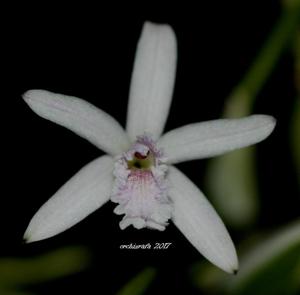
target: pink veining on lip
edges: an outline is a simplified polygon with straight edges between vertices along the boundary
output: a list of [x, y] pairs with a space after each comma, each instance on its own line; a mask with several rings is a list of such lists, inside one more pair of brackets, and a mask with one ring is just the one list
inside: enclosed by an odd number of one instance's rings
[[166, 177], [167, 167], [163, 153], [156, 145], [150, 135], [145, 134], [137, 137], [137, 141], [133, 144], [129, 150], [117, 158], [114, 170], [115, 181], [111, 200], [119, 205], [115, 208], [114, 212], [120, 215], [125, 214], [120, 223], [120, 228], [123, 229], [131, 225], [138, 229], [146, 227], [151, 229], [164, 230], [171, 216], [173, 208], [170, 200], [167, 195], [167, 186]]

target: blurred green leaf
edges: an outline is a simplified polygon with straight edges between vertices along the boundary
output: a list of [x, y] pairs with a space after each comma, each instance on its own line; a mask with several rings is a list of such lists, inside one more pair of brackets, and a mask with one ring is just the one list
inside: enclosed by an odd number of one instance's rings
[[86, 267], [89, 261], [89, 254], [84, 248], [78, 247], [67, 247], [69, 248], [59, 249], [52, 252], [35, 257], [29, 258], [0, 258], [0, 288], [5, 287], [13, 287], [23, 285], [40, 283], [49, 280], [58, 278], [72, 274], [82, 270]]
[[150, 284], [153, 280], [156, 274], [156, 270], [153, 268], [146, 268], [127, 283], [117, 294], [118, 295], [140, 295], [144, 294], [144, 293]]
[[208, 168], [206, 180], [211, 201], [217, 209], [224, 220], [230, 225], [237, 228], [244, 227], [255, 222], [258, 212], [259, 203], [258, 203], [255, 164], [255, 149], [251, 147], [236, 151], [210, 161], [210, 165]]
[[300, 288], [299, 272], [300, 264], [300, 220], [297, 221], [257, 245], [250, 251], [248, 251], [241, 259], [239, 274], [227, 282], [227, 294], [260, 295], [270, 295], [299, 294]]
[[209, 262], [201, 259], [201, 262], [196, 263], [192, 266], [190, 274], [191, 274], [191, 280], [193, 285], [203, 291], [203, 294], [218, 294], [221, 285], [223, 287], [224, 283], [232, 274], [225, 273], [221, 270]]
[[230, 275], [225, 273], [208, 263], [202, 262], [195, 264], [192, 269], [192, 275], [193, 283], [207, 294], [254, 295], [290, 295], [299, 294], [300, 290], [300, 219], [266, 238], [266, 233], [255, 234], [246, 239], [243, 243], [239, 245], [240, 266], [240, 270], [236, 276]]
[[282, 14], [254, 61], [242, 80], [233, 90], [226, 101], [225, 115], [229, 117], [237, 117], [249, 115], [250, 112], [255, 99], [272, 72], [283, 51], [288, 48], [296, 33], [297, 32], [300, 20], [300, 0], [288, 0], [284, 8]]
[[[208, 167], [206, 183], [213, 203], [226, 222], [233, 227], [239, 228], [252, 225], [256, 219], [259, 210], [258, 195], [258, 191], [256, 183], [255, 162], [255, 150], [249, 148], [238, 151], [210, 160]], [[252, 65], [241, 81], [233, 90], [225, 102], [224, 117], [231, 118], [245, 116], [250, 114], [256, 97], [270, 75], [284, 49], [285, 49], [294, 36], [300, 19], [300, 0], [292, 0], [286, 4], [281, 17], [255, 59]]]
[[283, 0], [282, 3], [283, 1], [284, 6], [290, 9], [297, 9], [297, 6], [300, 6], [300, 1], [298, 0]]

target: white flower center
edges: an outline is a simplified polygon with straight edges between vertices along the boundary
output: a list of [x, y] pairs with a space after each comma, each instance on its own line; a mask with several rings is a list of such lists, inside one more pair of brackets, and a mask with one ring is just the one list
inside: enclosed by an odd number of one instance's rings
[[112, 201], [119, 204], [113, 212], [120, 215], [125, 214], [120, 224], [120, 228], [123, 229], [132, 224], [135, 228], [140, 229], [146, 227], [159, 230], [164, 230], [168, 220], [171, 216], [173, 208], [170, 200], [167, 195], [167, 187], [166, 178], [167, 166], [161, 150], [157, 148], [155, 143], [149, 135], [137, 136], [137, 140], [128, 151], [119, 156], [116, 161], [114, 171], [115, 181], [111, 198]]

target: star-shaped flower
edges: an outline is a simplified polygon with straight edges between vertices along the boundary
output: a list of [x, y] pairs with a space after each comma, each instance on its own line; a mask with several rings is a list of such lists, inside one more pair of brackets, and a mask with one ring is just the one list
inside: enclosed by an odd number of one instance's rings
[[235, 272], [238, 268], [238, 260], [233, 243], [221, 219], [203, 194], [185, 175], [172, 165], [184, 161], [211, 157], [256, 143], [266, 138], [272, 131], [275, 125], [274, 118], [264, 115], [255, 115], [240, 119], [224, 119], [192, 124], [175, 129], [161, 136], [168, 114], [172, 96], [176, 69], [177, 49], [175, 36], [169, 25], [158, 25], [146, 22], [137, 49], [130, 90], [126, 132], [114, 118], [84, 100], [42, 90], [31, 90], [25, 93], [23, 97], [33, 111], [44, 118], [66, 127], [92, 143], [107, 154], [96, 159], [84, 167], [63, 186], [42, 206], [31, 220], [24, 237], [28, 242], [38, 241], [55, 235], [71, 227], [110, 200], [118, 204], [113, 212], [124, 216], [120, 223], [121, 230], [132, 224], [137, 229], [146, 228], [164, 230], [170, 219], [187, 239], [210, 261], [227, 272]]

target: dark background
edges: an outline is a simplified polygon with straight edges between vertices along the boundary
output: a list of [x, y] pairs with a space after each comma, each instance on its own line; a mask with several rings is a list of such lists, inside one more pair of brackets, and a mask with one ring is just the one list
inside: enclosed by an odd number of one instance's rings
[[[83, 273], [32, 288], [42, 294], [72, 293], [77, 294], [113, 294], [132, 277], [146, 266], [153, 266], [159, 269], [158, 276], [147, 294], [169, 294], [173, 293], [198, 294], [189, 279], [189, 266], [203, 258], [171, 223], [165, 232], [129, 229], [121, 231], [118, 224], [121, 217], [113, 214], [114, 204], [109, 203], [66, 232], [47, 240], [27, 245], [22, 244], [22, 237], [28, 223], [35, 212], [53, 193], [84, 165], [102, 154], [96, 147], [65, 129], [39, 117], [32, 112], [20, 97], [27, 89], [42, 89], [80, 97], [94, 104], [114, 117], [125, 127], [128, 92], [136, 45], [144, 20], [171, 24], [176, 33], [178, 42], [178, 65], [174, 97], [165, 131], [188, 123], [220, 118], [225, 99], [236, 84], [241, 80], [281, 13], [281, 1], [227, 1], [225, 6], [222, 1], [212, 1], [196, 7], [187, 4], [182, 6], [171, 5], [167, 9], [160, 6], [105, 7], [73, 10], [56, 7], [35, 7], [36, 10], [18, 8], [7, 21], [2, 39], [3, 45], [1, 114], [2, 128], [2, 161], [1, 228], [2, 238], [0, 246], [1, 256], [25, 257], [67, 245], [80, 244], [92, 250], [93, 260], [91, 267]], [[297, 192], [296, 174], [290, 153], [288, 126], [295, 96], [293, 59], [291, 51], [287, 50], [283, 55], [270, 78], [258, 96], [253, 112], [273, 115], [278, 121], [275, 131], [268, 140], [258, 145], [258, 174], [262, 206], [259, 224], [260, 229], [273, 228], [292, 220], [298, 215], [299, 203]], [[178, 165], [199, 187], [203, 187], [203, 178], [207, 161], [203, 160]], [[151, 242], [173, 242], [169, 250], [120, 250], [119, 245], [132, 243], [140, 244]], [[234, 240], [239, 241], [243, 236], [229, 228]]]

